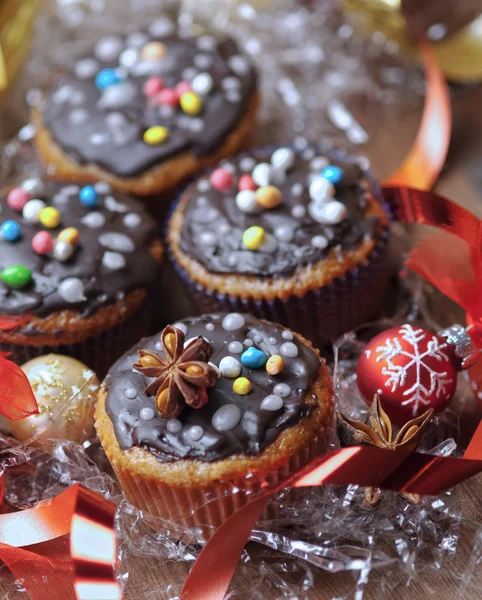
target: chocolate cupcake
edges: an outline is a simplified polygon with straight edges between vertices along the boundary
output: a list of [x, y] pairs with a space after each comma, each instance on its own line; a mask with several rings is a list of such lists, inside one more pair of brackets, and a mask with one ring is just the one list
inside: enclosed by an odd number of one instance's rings
[[30, 178], [0, 198], [0, 316], [28, 316], [25, 324], [2, 334], [1, 350], [13, 352], [19, 363], [55, 348], [83, 360], [100, 373], [127, 349], [139, 335], [140, 330], [147, 333], [150, 322], [149, 310], [140, 311], [140, 317], [129, 318], [141, 308], [154, 282], [163, 253], [154, 221], [138, 201], [118, 193], [113, 193], [107, 183], [84, 186]]
[[279, 481], [327, 449], [333, 410], [332, 383], [325, 362], [304, 338], [278, 325], [259, 320], [248, 314], [230, 313], [188, 318], [164, 329], [161, 335], [141, 340], [112, 367], [100, 390], [96, 411], [96, 427], [100, 440], [129, 501], [140, 509], [187, 527], [200, 527], [205, 538], [237, 508], [246, 502], [266, 483]]
[[195, 35], [191, 30], [179, 29], [167, 17], [151, 22], [148, 31], [133, 33], [127, 36], [107, 36], [96, 44], [93, 54], [79, 60], [62, 76], [32, 116], [37, 128], [36, 140], [42, 159], [53, 166], [57, 177], [89, 182], [103, 179], [119, 190], [140, 195], [152, 195], [174, 187], [181, 181], [202, 169], [215, 165], [219, 160], [243, 147], [253, 127], [258, 99], [255, 72], [247, 59], [240, 54], [235, 43], [230, 39], [219, 40], [210, 34]]
[[262, 150], [232, 159], [187, 188], [170, 220], [168, 238], [170, 254], [176, 268], [189, 288], [195, 303], [194, 311], [231, 310], [248, 311], [260, 317], [279, 322], [301, 333], [320, 346], [327, 343], [373, 317], [380, 306], [386, 282], [385, 263], [388, 233], [388, 220], [375, 184], [357, 161], [323, 154], [303, 145], [303, 149], [281, 148], [274, 151]]

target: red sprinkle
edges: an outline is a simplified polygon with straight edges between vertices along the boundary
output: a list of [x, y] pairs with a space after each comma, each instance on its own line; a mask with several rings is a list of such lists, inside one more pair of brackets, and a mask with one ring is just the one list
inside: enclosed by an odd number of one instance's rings
[[165, 86], [164, 82], [161, 78], [157, 77], [150, 77], [145, 83], [143, 87], [143, 91], [145, 95], [149, 97], [157, 94], [163, 90]]
[[12, 189], [9, 193], [7, 197], [7, 202], [11, 209], [16, 211], [21, 212], [25, 205], [31, 198], [27, 191], [20, 187]]
[[166, 88], [159, 92], [157, 97], [160, 105], [167, 105], [173, 107], [173, 108], [177, 107], [179, 102], [179, 98], [175, 90], [171, 88]]
[[32, 245], [33, 249], [37, 254], [42, 255], [47, 254], [53, 250], [54, 246], [54, 242], [52, 236], [47, 231], [41, 231], [36, 233], [32, 239]]
[[187, 81], [181, 81], [175, 86], [175, 90], [179, 98], [185, 93], [191, 91], [191, 86], [189, 82]]
[[250, 174], [245, 174], [240, 177], [238, 184], [238, 188], [240, 191], [245, 190], [250, 190], [254, 191], [258, 188], [257, 187]]
[[233, 186], [233, 178], [231, 173], [223, 168], [219, 168], [214, 170], [210, 176], [210, 181], [212, 185], [215, 189], [219, 191], [223, 191], [227, 190]]

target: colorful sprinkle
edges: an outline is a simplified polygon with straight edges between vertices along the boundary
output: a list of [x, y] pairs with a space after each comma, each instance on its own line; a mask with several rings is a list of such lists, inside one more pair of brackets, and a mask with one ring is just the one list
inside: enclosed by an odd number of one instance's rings
[[238, 184], [238, 189], [241, 191], [246, 190], [250, 190], [254, 191], [258, 188], [257, 187], [250, 174], [243, 174], [240, 178]]
[[66, 242], [74, 246], [78, 243], [79, 238], [79, 234], [78, 230], [74, 227], [70, 227], [63, 230], [59, 233], [57, 237], [57, 241]]
[[253, 251], [259, 249], [262, 245], [265, 240], [265, 231], [262, 227], [258, 226], [252, 226], [244, 231], [242, 239], [243, 243], [248, 249]]
[[175, 87], [175, 91], [180, 99], [183, 94], [184, 94], [191, 91], [191, 84], [187, 81], [180, 81]]
[[29, 193], [24, 189], [20, 187], [12, 189], [9, 193], [7, 198], [7, 202], [10, 208], [18, 212], [21, 212], [25, 205], [30, 199]]
[[239, 407], [234, 404], [227, 404], [220, 407], [214, 414], [211, 422], [214, 428], [219, 431], [229, 431], [235, 428], [241, 420], [242, 415]]
[[211, 184], [213, 188], [219, 191], [225, 191], [229, 189], [233, 186], [233, 177], [231, 173], [227, 170], [223, 168], [216, 168], [211, 174], [209, 178]]
[[41, 210], [39, 217], [41, 224], [48, 228], [53, 229], [59, 226], [61, 222], [61, 215], [57, 208], [51, 207], [46, 207]]
[[186, 114], [193, 115], [197, 115], [201, 112], [202, 108], [202, 102], [199, 96], [195, 92], [189, 91], [182, 94], [180, 98], [180, 105], [182, 109]]
[[276, 375], [282, 372], [285, 363], [283, 358], [279, 355], [272, 355], [268, 360], [266, 364], [266, 371], [271, 375]]
[[79, 195], [80, 202], [85, 206], [91, 208], [98, 206], [98, 195], [94, 187], [90, 185], [85, 186], [80, 190]]
[[74, 247], [70, 243], [63, 241], [56, 241], [54, 248], [54, 256], [58, 261], [64, 262], [70, 259], [74, 252]]
[[164, 143], [168, 137], [169, 133], [168, 129], [163, 126], [154, 126], [147, 129], [144, 133], [143, 138], [144, 142], [150, 145], [158, 145]]
[[256, 201], [256, 196], [255, 192], [251, 190], [246, 189], [241, 191], [237, 194], [235, 199], [237, 207], [243, 212], [248, 213], [255, 213], [260, 211], [261, 209], [260, 205]]
[[142, 49], [141, 54], [142, 59], [147, 60], [158, 60], [166, 54], [167, 50], [166, 46], [162, 43], [157, 41], [147, 43]]
[[115, 69], [107, 68], [109, 69], [103, 69], [96, 75], [95, 79], [95, 83], [98, 89], [103, 90], [108, 88], [121, 82], [122, 80], [119, 75]]
[[49, 253], [53, 250], [54, 246], [54, 242], [51, 234], [45, 231], [39, 231], [32, 239], [32, 247], [35, 252], [40, 255], [45, 255]]
[[330, 181], [323, 177], [318, 176], [313, 179], [309, 187], [309, 194], [312, 201], [318, 203], [323, 203], [329, 201], [333, 196], [335, 191], [333, 185]]
[[22, 265], [17, 265], [8, 267], [2, 270], [0, 277], [3, 282], [10, 287], [17, 289], [23, 288], [30, 284], [32, 280], [32, 273], [30, 269]]
[[179, 103], [179, 98], [174, 89], [166, 88], [158, 93], [157, 99], [160, 105], [169, 106], [172, 108], [176, 108]]
[[294, 343], [290, 341], [286, 341], [288, 342], [285, 342], [281, 345], [280, 350], [281, 354], [287, 357], [292, 358], [298, 356], [298, 348], [295, 343]]
[[154, 96], [160, 92], [164, 89], [165, 85], [164, 81], [159, 77], [150, 77], [145, 83], [143, 87], [143, 91], [146, 96], [150, 97]]
[[19, 225], [16, 221], [10, 220], [6, 220], [1, 226], [0, 231], [1, 235], [6, 241], [11, 242], [15, 242], [20, 238], [21, 234], [21, 229]]
[[289, 169], [294, 166], [295, 158], [295, 154], [293, 150], [285, 147], [275, 150], [271, 157], [271, 163], [274, 167], [278, 167], [285, 170]]
[[40, 221], [40, 213], [46, 206], [45, 202], [38, 199], [34, 199], [27, 202], [23, 208], [22, 215], [25, 220], [30, 223], [36, 223]]
[[73, 277], [71, 277], [64, 280], [59, 284], [58, 289], [58, 293], [66, 302], [71, 303], [78, 303], [86, 300], [84, 292], [84, 285], [80, 279]]
[[328, 165], [330, 166], [325, 167], [322, 172], [322, 176], [332, 183], [334, 185], [339, 184], [343, 179], [343, 173], [342, 169], [338, 167], [333, 165]]
[[239, 361], [233, 357], [229, 356], [225, 356], [221, 361], [218, 367], [221, 373], [224, 377], [233, 378], [238, 377], [241, 371], [241, 365]]
[[236, 313], [229, 313], [223, 318], [222, 325], [223, 329], [227, 331], [234, 331], [244, 327], [245, 323], [245, 319], [242, 314]]
[[233, 390], [236, 394], [241, 395], [248, 395], [252, 388], [251, 382], [247, 378], [243, 377], [239, 377], [234, 381], [233, 386]]
[[258, 188], [256, 192], [256, 200], [259, 205], [266, 209], [270, 209], [276, 207], [282, 203], [282, 194], [280, 190], [276, 186], [270, 185], [266, 185]]
[[272, 394], [263, 399], [260, 406], [262, 410], [274, 411], [278, 411], [282, 408], [284, 403], [282, 398], [278, 395]]
[[253, 346], [251, 346], [242, 353], [241, 358], [241, 363], [245, 366], [249, 368], [259, 368], [264, 366], [267, 361], [267, 357], [264, 352], [258, 349]]
[[258, 163], [254, 168], [252, 172], [252, 178], [255, 183], [259, 186], [264, 186], [270, 183], [272, 168], [268, 163]]
[[197, 94], [204, 96], [208, 94], [211, 90], [213, 85], [213, 81], [211, 75], [207, 73], [200, 73], [194, 77], [191, 83], [191, 89]]

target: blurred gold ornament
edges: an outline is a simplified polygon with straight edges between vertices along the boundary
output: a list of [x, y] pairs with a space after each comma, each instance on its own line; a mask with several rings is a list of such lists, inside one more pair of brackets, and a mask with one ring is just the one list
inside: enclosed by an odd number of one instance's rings
[[[428, 28], [424, 27], [433, 43], [433, 47], [438, 60], [445, 75], [451, 81], [463, 83], [474, 82], [482, 79], [482, 15], [468, 24], [453, 32], [453, 24], [445, 26], [442, 22], [435, 20]], [[346, 13], [356, 17], [358, 23], [365, 34], [371, 36], [377, 32], [383, 34], [386, 39], [397, 43], [401, 52], [420, 63], [422, 60], [408, 31], [405, 19], [402, 13], [402, 0], [342, 0], [342, 7]], [[418, 13], [417, 18], [428, 16], [428, 11], [435, 5], [428, 3], [426, 16], [424, 13], [424, 5], [421, 1], [416, 7]], [[442, 2], [439, 6], [441, 17], [448, 18], [448, 12]], [[450, 8], [457, 11], [455, 3]], [[435, 17], [430, 13], [431, 19]], [[454, 19], [458, 16], [454, 13]], [[458, 15], [463, 19], [463, 15]]]
[[10, 432], [20, 441], [34, 439], [61, 439], [82, 442], [93, 436], [94, 410], [99, 383], [97, 376], [82, 362], [64, 355], [49, 354], [30, 360], [21, 367], [30, 382], [39, 407], [39, 414], [16, 421], [10, 421], [9, 426]]
[[2, 100], [5, 91], [9, 88], [20, 68], [29, 50], [32, 33], [32, 28], [37, 9], [37, 0], [6, 0], [0, 3], [0, 100]]

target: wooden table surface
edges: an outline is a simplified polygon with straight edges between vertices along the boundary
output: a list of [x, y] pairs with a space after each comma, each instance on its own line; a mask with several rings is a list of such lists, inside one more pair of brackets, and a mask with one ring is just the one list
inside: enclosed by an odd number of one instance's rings
[[[391, 589], [380, 590], [377, 573], [372, 574], [365, 589], [365, 600], [407, 600], [433, 598], [440, 600], [473, 600], [482, 597], [482, 566], [471, 563], [476, 531], [482, 524], [482, 475], [459, 487], [457, 492], [464, 519], [456, 553], [437, 571], [429, 571], [408, 586], [402, 583]], [[448, 161], [436, 189], [482, 216], [482, 120], [480, 116], [482, 101], [482, 89], [457, 90], [454, 96], [454, 133]], [[370, 157], [374, 173], [381, 179], [393, 171], [405, 154], [414, 136], [420, 115], [420, 106], [401, 113], [388, 124], [381, 108], [377, 120], [381, 127], [372, 126], [371, 138], [364, 152]], [[165, 563], [140, 557], [129, 562], [130, 573], [126, 593], [126, 600], [161, 600], [174, 598], [179, 592], [189, 569], [190, 564], [171, 562]], [[236, 574], [232, 589], [241, 592], [229, 597], [262, 598], [307, 598], [311, 600], [327, 600], [353, 597], [354, 578], [351, 573], [329, 574], [313, 568], [315, 583], [302, 595], [289, 595], [288, 590], [270, 589], [269, 585], [262, 586], [256, 596], [254, 587], [256, 580], [243, 566]], [[451, 305], [444, 303], [442, 309], [444, 326], [458, 320]], [[0, 597], [15, 600], [25, 599], [25, 594], [10, 593], [7, 597], [6, 589], [0, 581]], [[474, 407], [470, 420], [472, 425], [477, 423], [481, 414]], [[472, 570], [472, 578], [469, 585], [463, 585], [463, 573]], [[292, 577], [293, 584], [299, 581], [300, 573], [296, 572]], [[399, 234], [401, 227], [395, 225], [395, 232]], [[412, 232], [405, 234], [414, 237], [418, 232]], [[290, 577], [285, 574], [285, 579], [290, 581]], [[159, 589], [166, 590], [163, 594]]]

